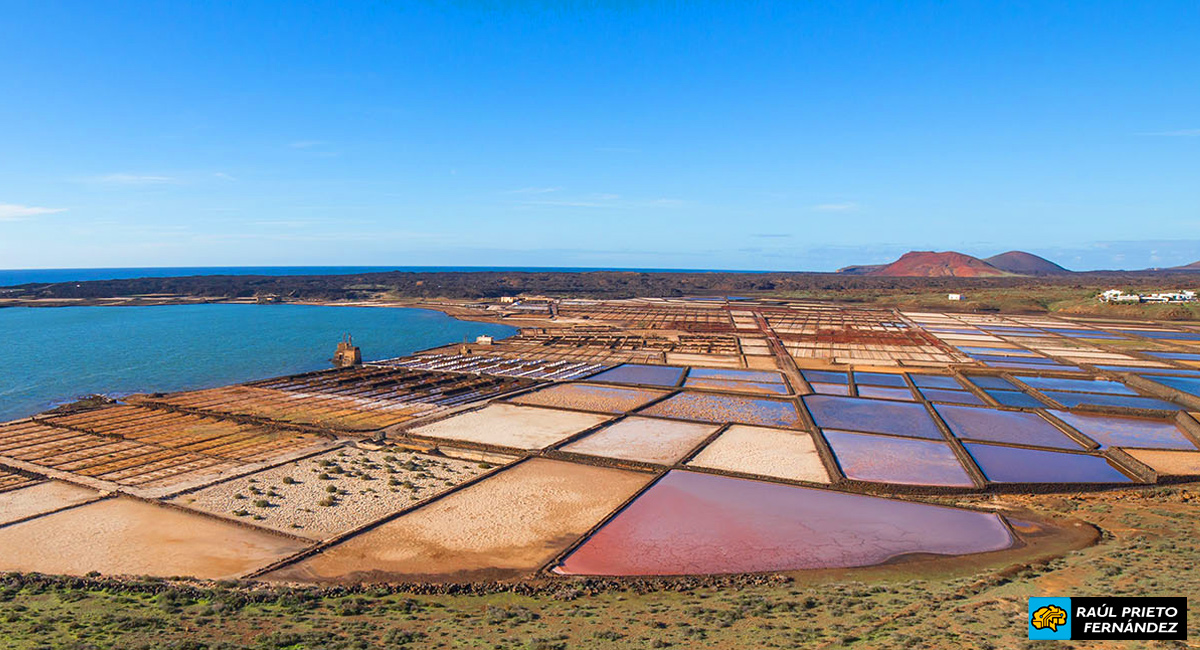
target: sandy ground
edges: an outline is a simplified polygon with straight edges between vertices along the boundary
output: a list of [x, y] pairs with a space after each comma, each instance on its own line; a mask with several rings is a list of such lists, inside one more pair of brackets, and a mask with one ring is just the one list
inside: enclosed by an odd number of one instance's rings
[[411, 430], [414, 435], [445, 439], [466, 441], [524, 449], [541, 449], [607, 420], [608, 416], [578, 412], [503, 404], [493, 404], [483, 409], [462, 414]]
[[801, 432], [792, 432], [775, 429], [734, 424], [687, 464], [697, 466], [795, 480], [830, 483], [829, 476], [817, 452], [810, 434]]
[[556, 385], [513, 398], [513, 403], [545, 406], [568, 409], [577, 409], [615, 413], [623, 413], [637, 408], [652, 400], [665, 395], [666, 391], [659, 391], [572, 383]]
[[59, 509], [71, 505], [81, 503], [98, 496], [97, 492], [89, 489], [57, 481], [49, 481], [8, 492], [0, 493], [0, 524], [16, 521], [31, 516]]
[[651, 479], [651, 475], [533, 458], [459, 492], [346, 541], [304, 561], [269, 574], [266, 579], [312, 581], [371, 581], [393, 579], [463, 580], [513, 577], [534, 571], [594, 525]]
[[1200, 476], [1200, 452], [1151, 450], [1137, 449], [1124, 449], [1133, 457], [1149, 466], [1161, 475], [1182, 476]]
[[562, 448], [564, 451], [661, 464], [673, 464], [702, 442], [706, 437], [716, 431], [719, 426], [642, 417], [630, 417], [589, 435]]
[[0, 529], [0, 571], [14, 571], [80, 575], [95, 571], [111, 575], [189, 576], [214, 579], [234, 577], [300, 550], [305, 545], [295, 540], [139, 501], [121, 498], [98, 502]]
[[[418, 501], [443, 492], [488, 470], [491, 464], [424, 455], [402, 451], [369, 451], [353, 448], [346, 448], [291, 463], [181, 496], [172, 501], [176, 504], [230, 517], [241, 517], [252, 523], [315, 539], [325, 539], [398, 511]], [[264, 507], [256, 505], [261, 499], [271, 504]]]

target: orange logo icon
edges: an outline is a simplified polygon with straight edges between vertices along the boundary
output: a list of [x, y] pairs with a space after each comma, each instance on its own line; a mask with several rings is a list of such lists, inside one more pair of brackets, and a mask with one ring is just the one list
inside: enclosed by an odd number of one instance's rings
[[1032, 627], [1038, 630], [1048, 628], [1053, 631], [1057, 631], [1057, 627], [1066, 624], [1068, 616], [1066, 610], [1054, 605], [1046, 605], [1036, 610], [1032, 615], [1031, 623]]

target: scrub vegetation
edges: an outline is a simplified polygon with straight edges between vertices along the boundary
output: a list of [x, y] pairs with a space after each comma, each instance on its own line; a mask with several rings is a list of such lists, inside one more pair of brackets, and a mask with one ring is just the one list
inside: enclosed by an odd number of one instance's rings
[[[356, 301], [369, 300], [401, 302], [417, 299], [481, 299], [522, 294], [611, 299], [651, 296], [666, 297], [696, 295], [776, 297], [835, 301], [916, 309], [1023, 312], [1039, 312], [1171, 320], [1193, 320], [1200, 317], [1200, 308], [1195, 305], [1104, 305], [1094, 299], [1105, 289], [1150, 292], [1193, 287], [1199, 274], [1182, 272], [1095, 272], [1056, 276], [1011, 276], [976, 278], [942, 277], [878, 277], [825, 273], [649, 273], [599, 271], [583, 273], [553, 272], [511, 272], [433, 273], [389, 272], [354, 275], [296, 276], [202, 276], [175, 278], [149, 278], [29, 285], [0, 289], [0, 298], [12, 304], [47, 305], [57, 301], [87, 301], [148, 296], [217, 300], [271, 296], [283, 301]], [[968, 301], [954, 304], [946, 300], [946, 293], [967, 293]]]

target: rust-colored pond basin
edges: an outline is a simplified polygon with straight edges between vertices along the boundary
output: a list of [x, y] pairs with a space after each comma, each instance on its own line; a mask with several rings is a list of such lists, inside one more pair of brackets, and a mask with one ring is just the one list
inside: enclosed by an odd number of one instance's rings
[[623, 576], [739, 573], [867, 566], [914, 554], [960, 555], [1010, 548], [1015, 539], [998, 514], [920, 503], [675, 470], [664, 477], [571, 553], [554, 571], [561, 574]]

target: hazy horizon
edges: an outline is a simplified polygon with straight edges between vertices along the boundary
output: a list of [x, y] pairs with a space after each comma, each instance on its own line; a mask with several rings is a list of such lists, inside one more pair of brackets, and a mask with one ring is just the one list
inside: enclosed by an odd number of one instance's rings
[[1200, 87], [1191, 71], [1200, 56], [1200, 11], [1187, 2], [1002, 5], [935, 3], [809, 5], [793, 3], [564, 3], [367, 6], [320, 2], [280, 11], [277, 5], [50, 3], [9, 4], [0, 57], [0, 167], [0, 266], [19, 268], [267, 266], [485, 266], [831, 271], [844, 266], [889, 262], [908, 250], [952, 250], [983, 257], [1014, 249], [1034, 252], [1073, 270], [1168, 268], [1200, 260]]

